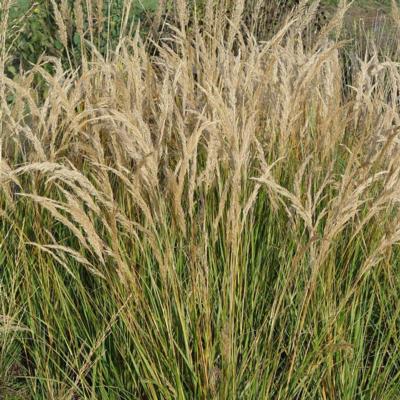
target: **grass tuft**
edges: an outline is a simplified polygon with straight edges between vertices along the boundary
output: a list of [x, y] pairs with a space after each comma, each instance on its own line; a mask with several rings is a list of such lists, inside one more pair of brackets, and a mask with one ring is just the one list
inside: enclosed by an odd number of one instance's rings
[[[80, 68], [45, 55], [31, 69], [20, 72], [12, 79], [5, 73], [11, 49], [2, 48], [0, 55], [0, 398], [13, 399], [400, 399], [400, 257], [399, 48], [391, 41], [378, 46], [373, 33], [359, 30], [349, 43], [349, 30], [341, 30], [348, 7], [345, 0], [320, 32], [308, 31], [317, 9], [304, 0], [264, 41], [258, 37], [257, 14], [247, 26], [248, 2], [235, 2], [235, 7], [210, 1], [203, 5], [208, 21], [202, 24], [184, 0], [158, 11], [153, 25], [163, 29], [144, 37], [129, 26], [126, 17], [118, 45], [102, 53], [94, 46], [101, 23], [107, 24], [103, 1], [85, 2], [88, 22], [82, 11], [83, 2], [53, 4], [66, 58], [70, 49], [66, 17], [76, 15], [82, 57]], [[8, 29], [7, 17], [0, 22], [0, 42], [5, 46]], [[400, 27], [399, 12], [393, 2], [393, 17]], [[7, 16], [11, 4], [4, 0], [0, 3]]]

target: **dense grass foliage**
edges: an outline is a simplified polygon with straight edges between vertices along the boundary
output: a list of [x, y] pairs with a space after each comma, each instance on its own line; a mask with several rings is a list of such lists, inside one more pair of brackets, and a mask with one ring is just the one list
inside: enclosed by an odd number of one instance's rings
[[[6, 71], [12, 61], [10, 0], [1, 0], [0, 51], [0, 399], [272, 399], [391, 400], [400, 398], [400, 190], [399, 107], [400, 79], [398, 43], [389, 40], [377, 47], [374, 34], [359, 32], [352, 47], [342, 40], [341, 26], [347, 7], [345, 3], [317, 35], [307, 31], [315, 15], [315, 3], [304, 1], [267, 41], [259, 41], [251, 35], [256, 24], [244, 26], [242, 13], [250, 6], [240, 1], [206, 2], [202, 11], [207, 18], [197, 21], [195, 9], [188, 10], [183, 0], [159, 9], [145, 39], [126, 19], [117, 44], [99, 51], [96, 26], [89, 23], [79, 0], [73, 2], [80, 45], [80, 64], [74, 64], [68, 27], [61, 10], [56, 16], [57, 34], [68, 62], [45, 54], [33, 67], [10, 76]], [[393, 3], [393, 24], [400, 28], [400, 13]], [[253, 2], [254, 22], [262, 2]]]

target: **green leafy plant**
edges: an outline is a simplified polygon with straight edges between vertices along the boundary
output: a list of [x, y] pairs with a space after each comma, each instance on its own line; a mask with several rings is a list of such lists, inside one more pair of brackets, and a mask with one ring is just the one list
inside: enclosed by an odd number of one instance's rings
[[60, 56], [61, 47], [56, 35], [56, 29], [50, 7], [50, 2], [46, 0], [36, 3], [26, 0], [18, 0], [11, 9], [10, 18], [10, 24], [15, 31], [15, 37], [10, 36], [9, 38], [12, 42], [11, 53], [13, 57], [12, 64], [8, 67], [10, 72], [15, 74], [20, 65], [25, 69], [35, 64], [42, 54]]
[[[64, 65], [68, 65], [68, 52], [77, 67], [80, 62], [80, 38], [77, 32], [75, 9], [77, 2], [70, 0], [66, 0], [60, 3], [53, 2], [49, 0], [43, 0], [39, 2], [33, 2], [29, 0], [16, 0], [11, 10], [10, 17], [10, 24], [16, 32], [17, 38], [9, 36], [9, 40], [12, 44], [13, 61], [8, 66], [8, 71], [15, 75], [20, 65], [25, 69], [35, 64], [42, 55], [55, 56], [63, 60]], [[85, 35], [85, 39], [93, 39], [97, 49], [104, 54], [109, 47], [113, 48], [118, 41], [126, 18], [127, 29], [134, 33], [132, 26], [140, 20], [144, 20], [157, 9], [157, 0], [149, 0], [127, 7], [127, 3], [121, 0], [96, 3], [88, 9], [91, 2], [82, 1], [81, 6]], [[57, 11], [65, 28], [68, 42], [66, 49], [60, 37], [60, 27], [55, 17]], [[94, 39], [90, 37], [89, 29], [91, 24], [93, 28]], [[101, 4], [101, 10], [96, 8], [96, 4]]]

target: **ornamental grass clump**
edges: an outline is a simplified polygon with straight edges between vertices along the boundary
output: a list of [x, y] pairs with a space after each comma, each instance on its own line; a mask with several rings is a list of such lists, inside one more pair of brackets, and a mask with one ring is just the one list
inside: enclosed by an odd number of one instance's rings
[[[259, 41], [243, 23], [244, 2], [236, 1], [228, 19], [225, 5], [205, 4], [210, 24], [202, 24], [182, 0], [175, 5], [176, 24], [169, 24], [164, 37], [142, 37], [140, 32], [121, 36], [119, 43], [104, 56], [92, 43], [90, 29], [82, 30], [82, 65], [76, 69], [45, 53], [35, 66], [12, 79], [6, 75], [7, 49], [2, 49], [0, 68], [0, 392], [5, 398], [38, 399], [394, 399], [400, 397], [400, 317], [399, 242], [400, 238], [399, 61], [376, 51], [372, 40], [365, 57], [358, 57], [344, 75], [343, 50], [348, 43], [341, 40], [340, 28], [348, 6], [344, 3], [320, 33], [304, 38], [305, 22], [314, 8], [305, 1], [289, 15], [269, 41]], [[63, 36], [63, 9], [61, 5], [57, 23]], [[352, 87], [346, 87], [345, 76], [352, 74]], [[2, 44], [8, 28], [3, 19]]]

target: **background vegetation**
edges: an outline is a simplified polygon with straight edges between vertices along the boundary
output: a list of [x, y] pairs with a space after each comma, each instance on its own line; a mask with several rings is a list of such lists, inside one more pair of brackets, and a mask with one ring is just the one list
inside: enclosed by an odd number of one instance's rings
[[[54, 16], [54, 7], [51, 0], [43, 0], [36, 2], [29, 0], [15, 0], [10, 10], [10, 18], [16, 34], [8, 36], [9, 41], [13, 40], [14, 54], [13, 63], [8, 66], [8, 74], [15, 74], [20, 67], [28, 68], [37, 62], [41, 54], [53, 55], [61, 58], [65, 57], [65, 50], [57, 34], [57, 26]], [[85, 15], [85, 30], [92, 19], [93, 26], [97, 24], [98, 32], [96, 44], [99, 51], [105, 52], [108, 41], [112, 48], [118, 42], [124, 17], [124, 0], [100, 1], [89, 1], [85, 0], [82, 5], [82, 10]], [[74, 55], [76, 67], [80, 62], [80, 39], [76, 27], [76, 18], [74, 12], [74, 0], [64, 0], [57, 3], [68, 29], [70, 50]], [[129, 13], [131, 21], [142, 22], [141, 34], [149, 33], [146, 26], [155, 14], [157, 8], [158, 0], [143, 0], [132, 3]], [[379, 8], [387, 11], [390, 7], [391, 0], [376, 1], [372, 0], [357, 0], [353, 2], [353, 8], [373, 10]], [[274, 8], [283, 13], [296, 4], [296, 0], [271, 0], [270, 12]], [[322, 7], [331, 6], [338, 6], [340, 0], [321, 0]], [[197, 0], [195, 3], [200, 16], [205, 7], [205, 0]], [[99, 6], [101, 9], [99, 22], [93, 17], [88, 19], [88, 14], [96, 12]], [[251, 8], [256, 1], [247, 1]], [[161, 2], [168, 7], [167, 2]]]
[[[57, 22], [55, 18], [55, 4], [62, 17], [67, 29], [69, 50], [77, 67], [80, 62], [80, 39], [76, 24], [75, 5], [78, 3], [73, 0], [65, 0], [55, 3], [50, 0], [43, 0], [36, 2], [29, 0], [15, 0], [10, 10], [10, 23], [14, 30], [14, 35], [8, 34], [8, 41], [13, 43], [13, 63], [8, 66], [8, 72], [14, 75], [21, 66], [26, 69], [31, 67], [44, 54], [58, 57], [62, 59], [66, 57], [64, 46], [58, 34]], [[124, 0], [113, 0], [111, 1], [84, 1], [80, 7], [84, 15], [84, 29], [88, 29], [90, 24], [97, 29], [95, 40], [98, 50], [105, 53], [107, 45], [115, 46], [118, 41], [124, 17]], [[149, 19], [150, 14], [155, 12], [157, 5], [157, 0], [146, 0], [132, 3], [129, 13], [130, 22]], [[97, 15], [100, 19], [96, 20]]]
[[321, 29], [315, 29], [316, 3], [306, 1], [269, 26], [272, 10], [261, 8], [266, 2], [206, 1], [197, 9], [182, 1], [165, 4], [141, 20], [143, 29], [138, 29], [129, 1], [120, 4], [123, 12], [106, 14], [106, 1], [43, 2], [27, 11], [29, 16], [19, 21], [9, 0], [0, 0], [0, 399], [317, 399], [369, 399], [390, 400], [400, 398], [400, 260], [399, 43], [400, 13], [395, 3], [386, 21], [346, 30], [346, 13], [352, 12], [343, 1]]

